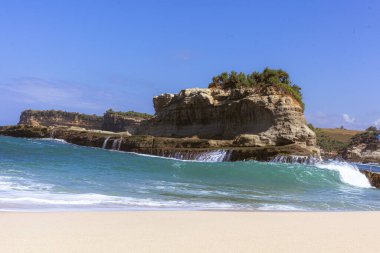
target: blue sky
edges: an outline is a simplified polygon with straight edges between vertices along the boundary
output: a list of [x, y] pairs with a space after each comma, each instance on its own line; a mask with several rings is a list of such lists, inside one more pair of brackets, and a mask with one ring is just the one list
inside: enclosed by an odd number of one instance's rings
[[379, 104], [380, 83], [380, 1], [210, 1], [95, 1], [1, 0], [0, 8], [0, 125], [17, 123], [20, 112], [25, 109], [56, 109], [101, 114], [108, 108], [125, 111], [130, 110], [153, 113], [152, 96], [167, 92], [176, 93], [185, 88], [196, 87], [207, 87], [213, 75], [230, 70], [249, 72], [267, 67], [284, 69], [290, 73], [292, 80], [303, 88], [307, 120], [318, 127], [338, 127], [342, 125], [352, 129], [362, 129], [375, 124], [380, 125], [380, 110]]

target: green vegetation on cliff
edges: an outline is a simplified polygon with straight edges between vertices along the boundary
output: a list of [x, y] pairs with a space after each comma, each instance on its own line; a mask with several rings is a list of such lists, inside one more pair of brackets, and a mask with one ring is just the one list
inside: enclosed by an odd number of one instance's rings
[[316, 134], [317, 138], [317, 145], [324, 151], [330, 153], [337, 153], [341, 150], [347, 147], [350, 143], [352, 138], [356, 135], [362, 133], [362, 131], [350, 130], [348, 130], [340, 128], [333, 129], [319, 128], [315, 128], [312, 124], [308, 124], [309, 128], [313, 130]]
[[380, 141], [379, 138], [380, 134], [380, 130], [376, 130], [378, 129], [375, 127], [369, 127], [366, 131], [359, 133], [353, 137], [351, 141], [350, 146], [354, 145], [363, 144], [361, 143], [377, 145]]
[[95, 114], [89, 115], [91, 114], [86, 114], [75, 112], [69, 112], [61, 110], [35, 110], [30, 109], [23, 111], [22, 114], [29, 115], [45, 117], [50, 118], [64, 117], [65, 118], [76, 118], [80, 120], [91, 120], [102, 121], [103, 119], [102, 117]]
[[279, 69], [278, 70], [266, 68], [261, 72], [252, 72], [251, 74], [247, 74], [240, 72], [231, 71], [230, 73], [224, 72], [219, 75], [212, 78], [212, 82], [210, 83], [209, 88], [218, 87], [224, 89], [229, 89], [249, 87], [258, 87], [268, 85], [274, 85], [281, 88], [285, 92], [294, 97], [302, 106], [304, 109], [304, 104], [302, 100], [302, 96], [301, 89], [298, 85], [292, 83], [290, 79], [289, 74], [283, 70]]
[[137, 117], [145, 119], [149, 119], [153, 117], [152, 115], [145, 113], [143, 113], [132, 111], [123, 112], [119, 111], [114, 111], [111, 109], [110, 109], [106, 111], [106, 114], [114, 114], [127, 117]]

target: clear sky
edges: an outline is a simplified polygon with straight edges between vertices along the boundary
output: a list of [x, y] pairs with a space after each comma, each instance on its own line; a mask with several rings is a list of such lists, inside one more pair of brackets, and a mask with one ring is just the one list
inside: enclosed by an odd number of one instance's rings
[[307, 120], [318, 127], [338, 127], [343, 125], [347, 128], [362, 129], [375, 124], [380, 125], [380, 1], [353, 0], [335, 1], [237, 1], [158, 1], [66, 0], [62, 1], [38, 0], [0, 0], [0, 125], [17, 123], [20, 112], [25, 109], [58, 109], [88, 113], [102, 114], [108, 108], [125, 111], [130, 110], [153, 113], [152, 97], [165, 92], [176, 93], [182, 89], [193, 87], [207, 87], [213, 75], [232, 70], [250, 72], [268, 67], [281, 68], [290, 73], [292, 80], [303, 88]]

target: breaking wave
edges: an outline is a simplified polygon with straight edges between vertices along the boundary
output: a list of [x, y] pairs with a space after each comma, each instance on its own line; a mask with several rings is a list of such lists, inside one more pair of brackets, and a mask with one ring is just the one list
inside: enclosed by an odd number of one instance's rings
[[0, 210], [99, 209], [103, 210], [116, 209], [193, 209], [299, 211], [340, 210], [380, 210], [380, 191], [371, 187], [367, 179], [355, 165], [338, 161], [321, 161], [298, 163], [304, 159], [294, 158], [295, 163], [289, 163], [290, 159], [269, 163], [264, 163], [251, 161], [241, 162], [220, 162], [228, 156], [227, 152], [219, 150], [198, 154], [198, 162], [185, 162], [174, 158], [170, 159], [122, 152], [111, 152], [107, 150], [70, 145], [54, 140], [35, 140], [0, 137]]

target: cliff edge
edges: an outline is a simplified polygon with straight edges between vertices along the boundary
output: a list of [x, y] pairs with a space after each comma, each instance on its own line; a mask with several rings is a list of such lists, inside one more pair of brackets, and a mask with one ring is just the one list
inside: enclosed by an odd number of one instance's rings
[[101, 129], [103, 122], [103, 117], [95, 115], [90, 115], [73, 112], [68, 112], [57, 110], [24, 110], [20, 116], [19, 125], [42, 126], [71, 126], [82, 127], [88, 129]]

